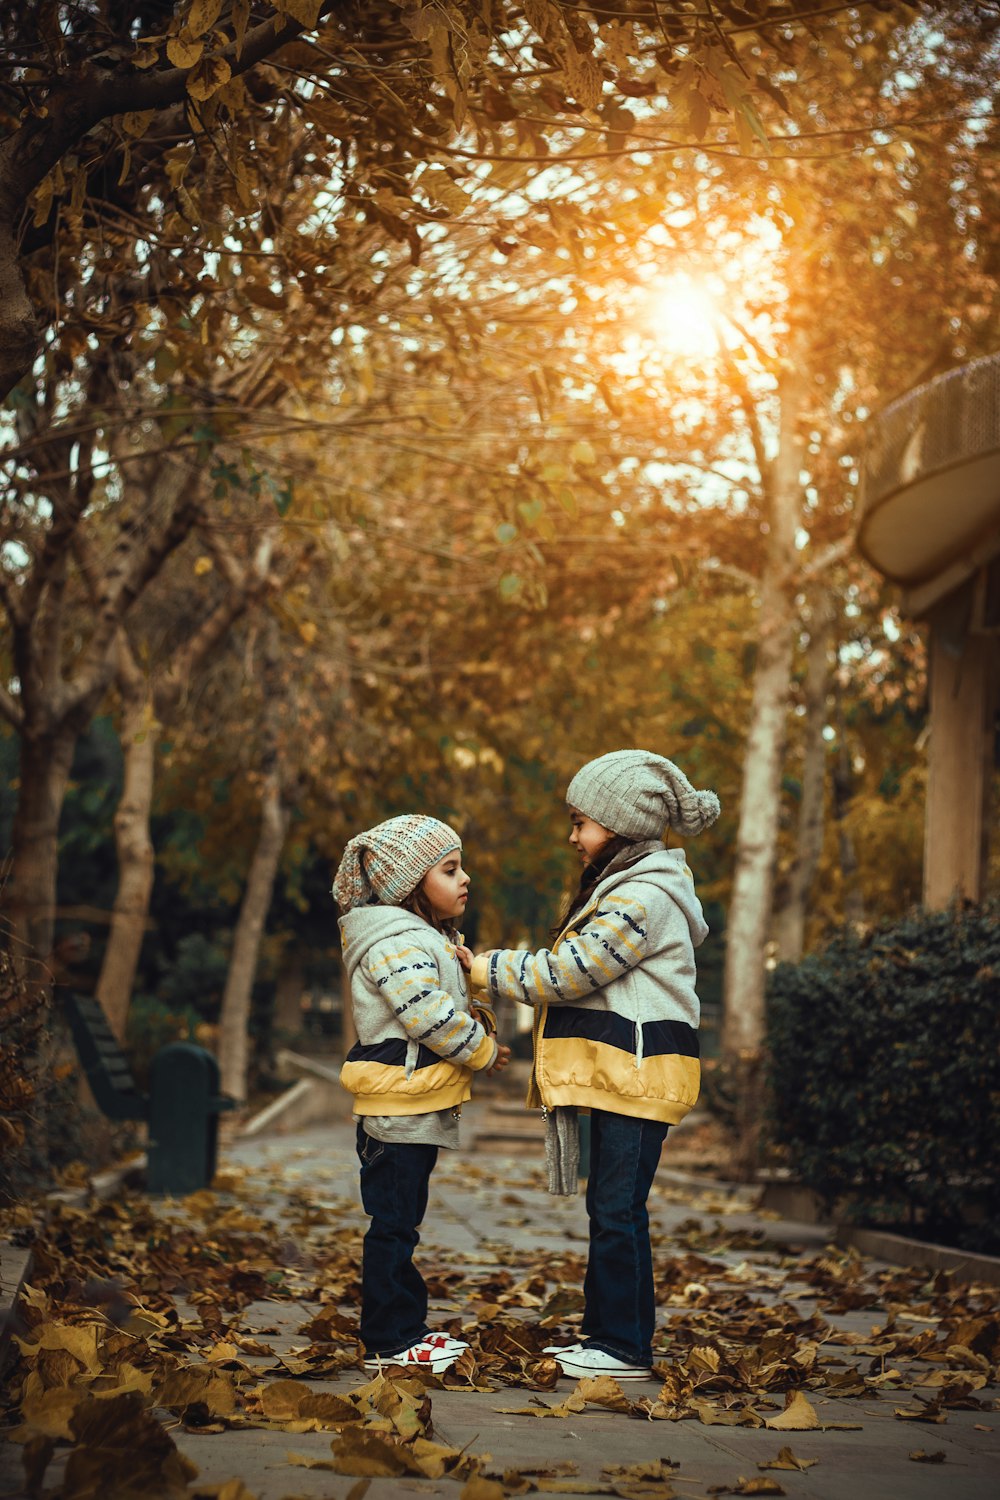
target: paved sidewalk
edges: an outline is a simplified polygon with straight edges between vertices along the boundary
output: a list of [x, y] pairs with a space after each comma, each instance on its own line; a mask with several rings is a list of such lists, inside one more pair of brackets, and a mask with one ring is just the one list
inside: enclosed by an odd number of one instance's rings
[[[880, 1264], [830, 1248], [825, 1228], [755, 1214], [750, 1196], [678, 1184], [669, 1169], [669, 1149], [649, 1203], [659, 1285], [670, 1287], [661, 1307], [660, 1372], [696, 1357], [705, 1367], [702, 1419], [660, 1420], [655, 1416], [663, 1379], [623, 1386], [631, 1412], [590, 1404], [561, 1416], [544, 1416], [572, 1395], [576, 1383], [562, 1377], [554, 1388], [431, 1389], [433, 1440], [483, 1456], [486, 1475], [507, 1478], [506, 1493], [527, 1493], [530, 1482], [572, 1497], [595, 1493], [702, 1497], [714, 1493], [779, 1493], [809, 1500], [997, 1500], [1000, 1478], [1000, 1388], [973, 1380], [963, 1398], [963, 1374], [996, 1378], [1000, 1321], [997, 1289], [956, 1289], [947, 1276], [923, 1283], [920, 1273], [890, 1276]], [[587, 1250], [583, 1199], [553, 1199], [545, 1192], [540, 1157], [527, 1146], [513, 1155], [473, 1148], [440, 1155], [418, 1259], [434, 1290], [431, 1325], [460, 1327], [476, 1344], [505, 1298], [529, 1324], [554, 1293], [573, 1294], [561, 1277]], [[365, 1222], [359, 1208], [353, 1125], [348, 1120], [283, 1138], [229, 1144], [221, 1170], [240, 1185], [232, 1201], [270, 1220], [302, 1222], [304, 1207], [342, 1245], [355, 1245]], [[207, 1486], [239, 1477], [257, 1500], [346, 1500], [358, 1479], [290, 1462], [289, 1454], [328, 1461], [336, 1433], [240, 1429], [197, 1433], [171, 1422], [171, 1434]], [[780, 1326], [793, 1330], [804, 1373], [803, 1391], [819, 1428], [789, 1431], [729, 1422], [782, 1418], [785, 1387], [769, 1391], [763, 1376], [755, 1390], [730, 1397], [712, 1370], [729, 1337], [743, 1343], [748, 1361], [777, 1359]], [[240, 1330], [262, 1338], [274, 1355], [243, 1359], [270, 1382], [282, 1376], [274, 1356], [290, 1361], [310, 1342], [301, 1330], [319, 1306], [262, 1298], [240, 1312]], [[460, 1497], [461, 1480], [372, 1477], [367, 1500], [423, 1494]], [[368, 1379], [354, 1367], [308, 1383], [311, 1390], [345, 1395]], [[0, 1459], [0, 1493], [12, 1494], [21, 1482], [20, 1453], [9, 1444]], [[786, 1448], [807, 1468], [760, 1469]], [[646, 1465], [646, 1488], [633, 1468], [631, 1489], [615, 1468]], [[568, 1311], [552, 1330], [572, 1334], [577, 1315]], [[704, 1347], [693, 1347], [690, 1332], [704, 1318]], [[58, 1451], [44, 1481], [49, 1490], [59, 1479]], [[293, 1248], [309, 1262], [308, 1233]], [[912, 1339], [933, 1359], [912, 1358]]]

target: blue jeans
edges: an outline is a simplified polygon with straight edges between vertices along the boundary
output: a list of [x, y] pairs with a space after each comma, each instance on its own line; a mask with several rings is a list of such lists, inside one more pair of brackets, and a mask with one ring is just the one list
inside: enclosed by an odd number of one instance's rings
[[655, 1304], [647, 1199], [669, 1126], [662, 1123], [594, 1109], [591, 1113], [591, 1159], [586, 1198], [590, 1227], [589, 1259], [584, 1284], [585, 1307], [582, 1328], [585, 1341], [629, 1363], [646, 1366], [651, 1362]]
[[381, 1142], [367, 1135], [359, 1121], [357, 1135], [362, 1203], [372, 1220], [363, 1242], [360, 1336], [368, 1356], [398, 1354], [427, 1335], [427, 1288], [411, 1257], [419, 1241], [418, 1229], [426, 1212], [430, 1174], [437, 1160], [438, 1147], [422, 1144]]

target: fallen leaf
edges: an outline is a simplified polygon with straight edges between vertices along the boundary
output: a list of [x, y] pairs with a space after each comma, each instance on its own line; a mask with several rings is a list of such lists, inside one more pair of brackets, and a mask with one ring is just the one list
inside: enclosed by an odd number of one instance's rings
[[820, 1461], [814, 1458], [806, 1459], [799, 1459], [787, 1445], [779, 1450], [778, 1456], [775, 1460], [758, 1462], [757, 1467], [760, 1469], [805, 1470]]
[[792, 1391], [787, 1398], [784, 1411], [776, 1417], [765, 1419], [765, 1426], [770, 1429], [779, 1430], [813, 1430], [821, 1426], [815, 1409], [801, 1391]]
[[942, 1450], [929, 1453], [922, 1449], [909, 1452], [909, 1458], [916, 1462], [939, 1464], [944, 1462], [946, 1458], [946, 1453]]
[[745, 1478], [741, 1476], [733, 1486], [717, 1485], [708, 1487], [708, 1494], [761, 1495], [775, 1495], [782, 1496], [786, 1493], [776, 1481], [765, 1477]]
[[270, 1382], [257, 1395], [262, 1414], [270, 1420], [280, 1422], [286, 1421], [313, 1420], [321, 1426], [337, 1427], [345, 1423], [363, 1421], [363, 1415], [352, 1401], [330, 1392], [317, 1392], [304, 1383], [291, 1380]]
[[628, 1412], [631, 1408], [631, 1403], [626, 1396], [620, 1384], [610, 1375], [579, 1379], [576, 1389], [585, 1402], [596, 1404], [617, 1412]]
[[212, 1416], [228, 1416], [234, 1412], [236, 1405], [236, 1393], [230, 1373], [207, 1366], [180, 1368], [171, 1372], [156, 1390], [153, 1399], [154, 1405], [174, 1410], [181, 1410], [192, 1405], [204, 1405]]
[[503, 1484], [479, 1474], [471, 1477], [463, 1486], [460, 1492], [459, 1500], [505, 1500], [505, 1490]]

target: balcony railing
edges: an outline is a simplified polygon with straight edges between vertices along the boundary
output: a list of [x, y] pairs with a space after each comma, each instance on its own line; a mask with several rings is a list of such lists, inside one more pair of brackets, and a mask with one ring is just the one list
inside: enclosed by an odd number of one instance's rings
[[862, 516], [895, 492], [941, 471], [1000, 450], [1000, 352], [970, 362], [913, 389], [868, 419], [865, 450], [862, 462]]

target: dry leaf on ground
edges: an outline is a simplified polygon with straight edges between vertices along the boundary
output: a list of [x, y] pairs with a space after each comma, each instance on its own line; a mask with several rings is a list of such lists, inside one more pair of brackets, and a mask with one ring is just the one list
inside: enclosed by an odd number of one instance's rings
[[761, 1461], [757, 1463], [757, 1468], [767, 1470], [774, 1469], [785, 1470], [806, 1470], [820, 1461], [814, 1458], [800, 1459], [793, 1452], [789, 1446], [780, 1449], [776, 1459], [768, 1461]]

